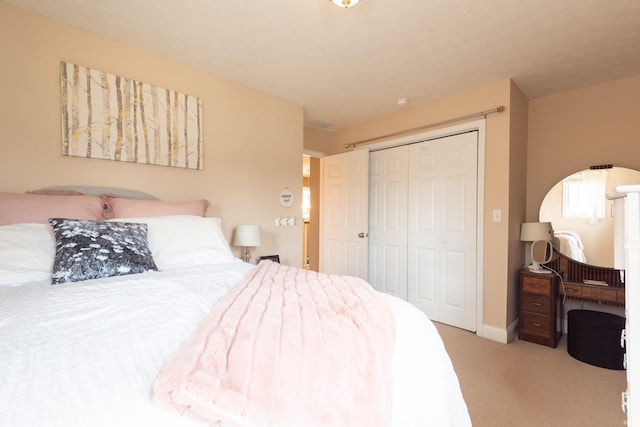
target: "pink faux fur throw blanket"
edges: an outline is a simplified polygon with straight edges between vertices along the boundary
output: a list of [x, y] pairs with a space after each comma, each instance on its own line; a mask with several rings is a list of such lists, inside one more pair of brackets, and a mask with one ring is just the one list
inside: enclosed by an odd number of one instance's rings
[[187, 341], [165, 366], [156, 381], [154, 388], [154, 399], [184, 414], [213, 425], [326, 426], [384, 426], [390, 424], [392, 396], [391, 361], [395, 337], [393, 316], [387, 303], [370, 285], [358, 278], [317, 273], [264, 260], [218, 303], [203, 321], [193, 337]]

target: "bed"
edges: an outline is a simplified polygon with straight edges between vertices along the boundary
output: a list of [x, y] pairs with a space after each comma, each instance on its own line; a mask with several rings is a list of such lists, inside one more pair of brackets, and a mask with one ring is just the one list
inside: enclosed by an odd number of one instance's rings
[[[43, 194], [0, 194], [0, 426], [177, 426], [225, 425], [412, 425], [465, 426], [471, 424], [454, 369], [434, 325], [412, 305], [346, 277], [324, 275], [264, 260], [258, 266], [235, 259], [221, 230], [221, 219], [205, 216], [208, 203], [203, 200], [179, 203], [55, 191]], [[346, 292], [344, 285], [354, 286], [356, 297], [341, 295], [340, 308], [328, 314], [312, 312], [322, 321], [314, 325], [316, 333], [305, 331], [297, 351], [310, 353], [314, 361], [311, 367], [288, 354], [286, 327], [299, 332], [308, 326], [293, 329], [294, 319], [283, 315], [279, 322], [261, 321], [258, 335], [246, 337], [248, 329], [224, 327], [220, 317], [238, 309], [237, 301], [247, 288], [274, 293], [290, 280], [276, 280], [282, 272], [282, 277], [295, 277], [320, 307], [317, 282], [333, 291]], [[219, 395], [206, 402], [199, 388], [185, 401], [184, 393], [195, 380], [178, 378], [176, 373], [192, 362], [203, 369], [218, 363], [217, 356], [228, 366], [240, 367], [229, 375], [251, 381], [258, 395], [269, 387], [284, 395], [268, 404], [266, 410], [249, 400], [230, 402]], [[363, 341], [372, 347], [343, 348], [331, 341], [326, 331], [318, 333], [327, 323], [344, 317], [352, 327], [347, 344]], [[253, 343], [241, 359], [233, 359], [236, 350], [188, 353], [190, 347], [206, 347], [208, 342]], [[270, 350], [272, 322], [281, 330], [277, 353]], [[308, 302], [299, 287], [287, 296]], [[214, 371], [204, 384], [223, 384]], [[109, 244], [85, 243], [83, 239], [91, 235]], [[125, 261], [120, 257], [129, 245], [135, 248]], [[211, 329], [223, 334], [197, 340]], [[274, 312], [291, 310], [292, 305], [286, 303]], [[261, 309], [267, 319], [272, 301]], [[389, 344], [378, 330], [385, 330], [392, 340]], [[371, 371], [363, 370], [372, 360], [377, 363]], [[306, 313], [299, 301], [295, 312]], [[94, 245], [95, 252], [77, 250]], [[279, 388], [281, 382], [289, 382], [289, 388]], [[311, 352], [303, 345], [316, 345]], [[355, 336], [361, 329], [367, 337]]]

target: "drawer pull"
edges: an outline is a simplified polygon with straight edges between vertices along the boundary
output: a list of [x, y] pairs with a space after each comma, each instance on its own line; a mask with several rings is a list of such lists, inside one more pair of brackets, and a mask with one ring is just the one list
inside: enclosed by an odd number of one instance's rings
[[530, 302], [530, 305], [538, 307], [541, 307], [543, 304], [539, 302]]
[[542, 327], [544, 326], [540, 323], [536, 322], [531, 322], [531, 325], [537, 327]]
[[569, 288], [565, 288], [565, 291], [569, 293], [575, 293], [579, 291], [577, 289]]

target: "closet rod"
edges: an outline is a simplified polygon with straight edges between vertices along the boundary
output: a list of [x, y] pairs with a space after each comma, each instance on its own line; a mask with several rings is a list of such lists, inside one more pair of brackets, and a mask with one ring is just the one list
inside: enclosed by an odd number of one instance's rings
[[407, 133], [411, 133], [429, 128], [447, 124], [464, 120], [481, 116], [486, 118], [487, 114], [500, 113], [505, 110], [505, 106], [500, 106], [493, 109], [480, 112], [468, 115], [434, 123], [391, 133], [381, 136], [376, 137], [347, 144], [343, 144], [345, 149], [352, 148], [350, 149], [355, 149], [358, 145], [394, 136], [398, 136]]

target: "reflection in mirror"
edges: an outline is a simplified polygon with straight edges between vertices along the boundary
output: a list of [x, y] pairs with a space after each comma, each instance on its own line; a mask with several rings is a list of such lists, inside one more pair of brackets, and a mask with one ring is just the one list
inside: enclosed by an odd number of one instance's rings
[[[613, 167], [613, 168], [593, 171], [588, 169], [571, 175], [558, 183], [548, 192], [541, 205], [539, 215], [539, 221], [551, 221], [559, 245], [556, 249], [560, 252], [578, 261], [597, 266], [614, 268], [613, 232], [614, 224], [611, 215], [611, 201], [606, 200], [605, 194], [612, 191], [616, 186], [640, 183], [640, 172], [628, 168]], [[600, 195], [592, 203], [589, 195], [595, 192]]]

